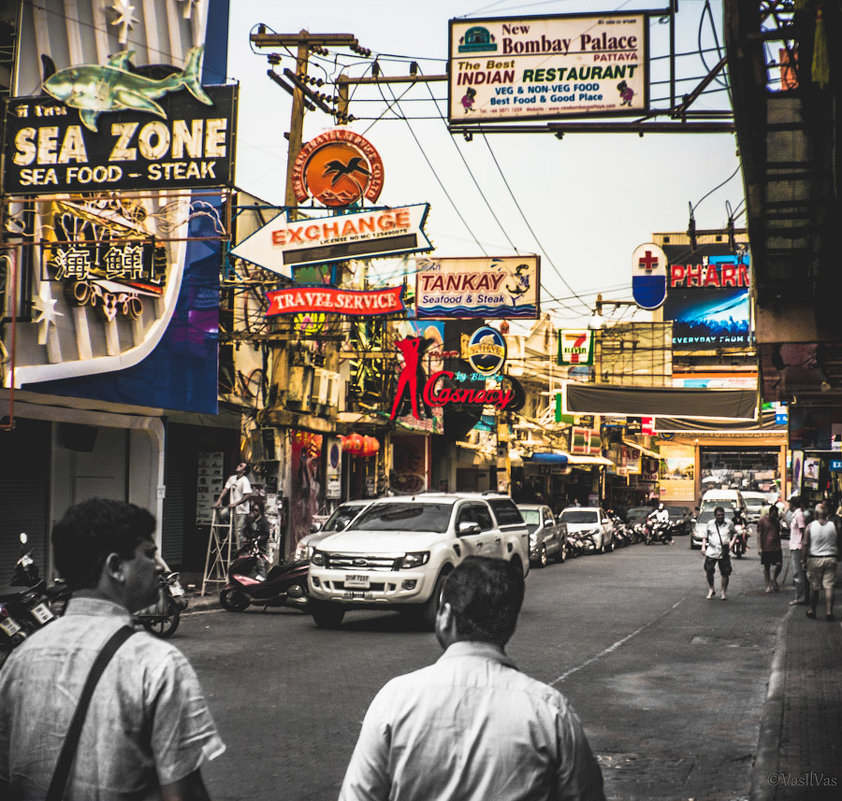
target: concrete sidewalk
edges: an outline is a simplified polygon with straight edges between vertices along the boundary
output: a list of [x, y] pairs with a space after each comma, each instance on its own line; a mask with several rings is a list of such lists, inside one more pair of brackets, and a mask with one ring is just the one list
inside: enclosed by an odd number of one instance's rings
[[751, 783], [750, 801], [840, 801], [842, 797], [842, 627], [839, 622], [826, 622], [822, 596], [816, 619], [807, 619], [804, 606], [790, 606], [780, 622]]

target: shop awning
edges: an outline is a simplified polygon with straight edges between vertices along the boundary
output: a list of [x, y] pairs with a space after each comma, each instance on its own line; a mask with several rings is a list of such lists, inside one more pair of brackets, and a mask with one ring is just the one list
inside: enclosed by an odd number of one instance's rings
[[567, 457], [569, 466], [614, 466], [614, 462], [609, 459], [599, 456], [572, 454], [568, 454]]
[[645, 455], [652, 458], [658, 459], [662, 458], [660, 454], [645, 447], [631, 440], [622, 439], [622, 441], [625, 445], [636, 449], [640, 451]]
[[524, 458], [524, 462], [536, 464], [548, 464], [562, 466], [567, 466], [569, 457], [567, 453], [559, 452], [541, 452], [534, 453], [530, 456]]
[[567, 383], [563, 392], [563, 414], [609, 414], [633, 416], [652, 416], [689, 417], [699, 419], [757, 420], [757, 391], [752, 389], [672, 388], [624, 387], [609, 385]]

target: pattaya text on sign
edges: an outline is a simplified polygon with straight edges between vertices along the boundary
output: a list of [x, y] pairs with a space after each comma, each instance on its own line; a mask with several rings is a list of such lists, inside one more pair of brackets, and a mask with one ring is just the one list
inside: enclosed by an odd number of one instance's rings
[[648, 86], [646, 61], [648, 50], [648, 29], [646, 16], [639, 14], [592, 15], [456, 20], [450, 22], [449, 118], [451, 123], [463, 125], [490, 120], [529, 119], [588, 114], [622, 114], [642, 111], [648, 109]]
[[406, 311], [403, 301], [403, 287], [395, 287], [381, 290], [357, 291], [328, 288], [290, 288], [266, 292], [270, 305], [266, 315], [289, 314], [308, 312], [321, 312], [360, 316], [392, 314]]

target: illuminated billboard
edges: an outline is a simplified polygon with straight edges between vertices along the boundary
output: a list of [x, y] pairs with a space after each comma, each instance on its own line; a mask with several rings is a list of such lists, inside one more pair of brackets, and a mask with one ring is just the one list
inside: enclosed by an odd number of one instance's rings
[[686, 246], [663, 246], [669, 262], [667, 297], [663, 306], [664, 320], [673, 320], [673, 348], [677, 350], [699, 350], [748, 347], [751, 342], [750, 265], [748, 252], [722, 252], [727, 246], [714, 244], [700, 246], [690, 254]]

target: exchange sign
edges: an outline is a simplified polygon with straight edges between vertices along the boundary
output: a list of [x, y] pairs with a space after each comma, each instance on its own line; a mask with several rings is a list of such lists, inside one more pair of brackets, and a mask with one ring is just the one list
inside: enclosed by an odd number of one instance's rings
[[577, 15], [457, 20], [450, 21], [449, 123], [461, 125], [490, 121], [536, 119], [561, 116], [637, 114], [648, 109], [648, 22], [644, 13]]

